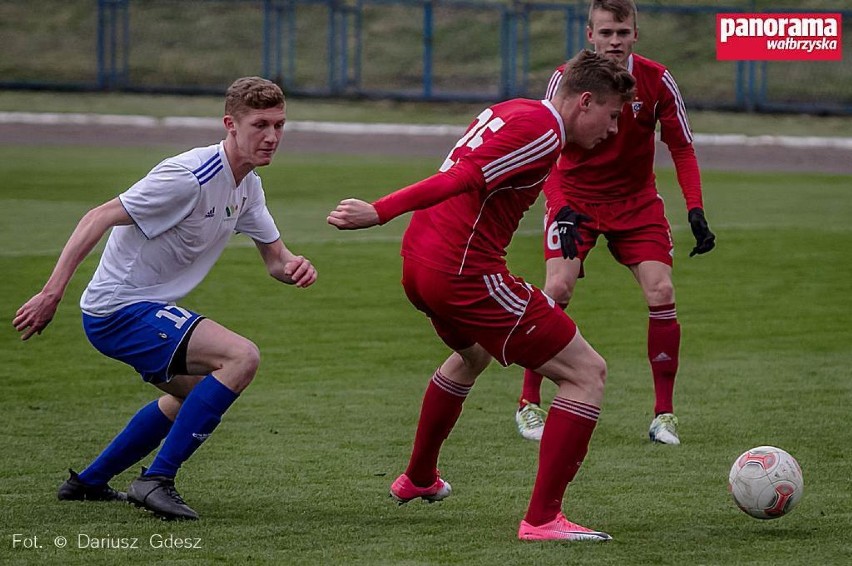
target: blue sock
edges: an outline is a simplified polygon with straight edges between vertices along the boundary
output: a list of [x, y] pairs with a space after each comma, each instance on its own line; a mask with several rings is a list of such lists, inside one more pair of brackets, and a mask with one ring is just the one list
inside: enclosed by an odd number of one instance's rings
[[173, 478], [180, 467], [210, 435], [219, 423], [222, 416], [239, 395], [233, 392], [220, 382], [211, 374], [198, 383], [184, 401], [176, 419], [161, 448], [145, 475], [147, 476], [160, 475]]
[[155, 400], [142, 408], [134, 415], [125, 427], [90, 465], [79, 474], [80, 481], [87, 485], [94, 486], [106, 484], [111, 478], [125, 470], [143, 458], [158, 446], [168, 433], [172, 425], [171, 421], [163, 414]]

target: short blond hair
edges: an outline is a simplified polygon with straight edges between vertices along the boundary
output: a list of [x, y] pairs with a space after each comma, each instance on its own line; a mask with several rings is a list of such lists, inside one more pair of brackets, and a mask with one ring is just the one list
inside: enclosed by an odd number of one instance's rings
[[273, 82], [258, 76], [249, 76], [237, 79], [227, 88], [225, 99], [225, 114], [237, 117], [245, 114], [253, 109], [267, 109], [285, 105], [285, 99], [282, 89]]
[[632, 15], [634, 30], [638, 27], [638, 14], [636, 6], [633, 0], [592, 0], [590, 4], [588, 20], [588, 27], [592, 29], [592, 14], [595, 10], [599, 10], [609, 12], [617, 22], [621, 23], [626, 21]]
[[557, 89], [556, 96], [566, 97], [589, 91], [599, 102], [611, 95], [618, 95], [625, 102], [631, 101], [635, 94], [635, 79], [629, 72], [607, 57], [588, 50], [582, 50], [570, 60], [566, 64], [564, 72]]

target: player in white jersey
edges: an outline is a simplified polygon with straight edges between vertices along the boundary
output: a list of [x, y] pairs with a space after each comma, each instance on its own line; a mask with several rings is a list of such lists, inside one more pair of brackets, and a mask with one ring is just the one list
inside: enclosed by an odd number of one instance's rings
[[[25, 340], [43, 331], [50, 322], [76, 269], [107, 231], [113, 228], [96, 272], [81, 299], [84, 328], [91, 343], [104, 354], [133, 366], [146, 381], [163, 391], [163, 396], [143, 407], [90, 465], [78, 474], [71, 470], [69, 479], [58, 488], [59, 500], [128, 500], [166, 519], [198, 519], [198, 514], [186, 504], [173, 486], [178, 467], [209, 437], [228, 408], [253, 379], [260, 363], [257, 345], [213, 321], [175, 304], [203, 280], [218, 258], [232, 234], [239, 231], [253, 239], [270, 275], [284, 283], [306, 288], [315, 282], [317, 274], [310, 261], [287, 250], [266, 205], [261, 182], [254, 169], [270, 163], [283, 135], [286, 102], [279, 86], [259, 77], [244, 77], [234, 82], [226, 92], [224, 124], [227, 134], [220, 144], [191, 150], [161, 162], [145, 177], [117, 197], [89, 211], [78, 224], [64, 248], [45, 287], [18, 310], [12, 323]], [[126, 494], [110, 488], [108, 481], [152, 452], [163, 442], [150, 467], [132, 482]]]

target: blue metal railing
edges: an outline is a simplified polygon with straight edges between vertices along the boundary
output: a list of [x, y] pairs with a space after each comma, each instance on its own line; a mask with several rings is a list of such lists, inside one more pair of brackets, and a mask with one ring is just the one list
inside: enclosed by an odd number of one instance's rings
[[[421, 100], [491, 101], [519, 96], [539, 97], [544, 90], [531, 79], [553, 69], [542, 69], [542, 50], [533, 49], [534, 41], [541, 41], [542, 23], [547, 23], [547, 64], [555, 67], [560, 58], [567, 58], [585, 46], [586, 0], [567, 3], [516, 0], [503, 3], [474, 0], [204, 0], [212, 4], [239, 4], [258, 11], [260, 50], [256, 72], [280, 82], [289, 94], [337, 97], [364, 97]], [[151, 76], [141, 82], [131, 66], [132, 32], [144, 40], [146, 31], [131, 28], [131, 6], [136, 14], [148, 8], [146, 3], [138, 0], [97, 0], [95, 71], [93, 81], [44, 80], [38, 81], [0, 80], [0, 88], [33, 88], [193, 93], [218, 92], [227, 84], [199, 84], [199, 80], [177, 76], [172, 85], [151, 84]], [[822, 99], [792, 100], [797, 90], [779, 78], [785, 67], [774, 62], [740, 61], [713, 69], [731, 68], [730, 82], [713, 90], [712, 98], [699, 100], [699, 107], [767, 111], [773, 110], [852, 114], [852, 102], [845, 84], [852, 82], [849, 61], [838, 63], [840, 82], [833, 91], [830, 84], [823, 85]], [[473, 33], [490, 36], [476, 39], [495, 42], [497, 51], [477, 54], [489, 60], [471, 64], [447, 77], [446, 25], [457, 25], [465, 15], [483, 19]], [[645, 14], [668, 14], [678, 18], [675, 24], [698, 16], [697, 27], [705, 28], [716, 13], [756, 11], [754, 0], [734, 6], [639, 5], [641, 29]], [[418, 50], [418, 60], [400, 62], [406, 77], [393, 77], [391, 71], [377, 70], [376, 57], [370, 59], [364, 42], [396, 56], [396, 46], [405, 43], [405, 57]], [[366, 19], [386, 9], [404, 14], [405, 38], [365, 32]], [[704, 43], [698, 64], [708, 65], [715, 60]], [[831, 10], [840, 13], [847, 24], [852, 20], [852, 10]], [[695, 107], [696, 92], [686, 92], [687, 100]], [[467, 53], [449, 54], [463, 64]], [[833, 82], [824, 78], [806, 86]], [[474, 72], [474, 77], [461, 77], [460, 72]], [[797, 11], [774, 8], [763, 12]], [[695, 77], [697, 67], [686, 67]], [[306, 66], [315, 74], [307, 79]], [[303, 53], [307, 49], [317, 49], [317, 53]], [[183, 3], [174, 2], [177, 11]]]

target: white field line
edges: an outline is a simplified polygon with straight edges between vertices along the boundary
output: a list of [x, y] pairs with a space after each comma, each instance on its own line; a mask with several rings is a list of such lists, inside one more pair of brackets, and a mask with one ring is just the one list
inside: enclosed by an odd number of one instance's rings
[[[220, 118], [181, 117], [158, 117], [135, 115], [119, 115], [80, 113], [46, 113], [0, 112], [0, 124], [63, 125], [98, 125], [152, 128], [160, 127], [178, 128], [222, 129], [222, 123]], [[465, 131], [464, 127], [449, 125], [434, 125], [353, 123], [309, 121], [289, 121], [286, 127], [288, 131], [360, 135], [371, 134], [382, 135], [431, 136], [459, 136]], [[750, 136], [742, 134], [698, 134], [694, 136], [696, 146], [778, 146], [800, 148], [818, 148], [852, 150], [852, 138], [843, 137], [793, 136], [770, 135]]]

